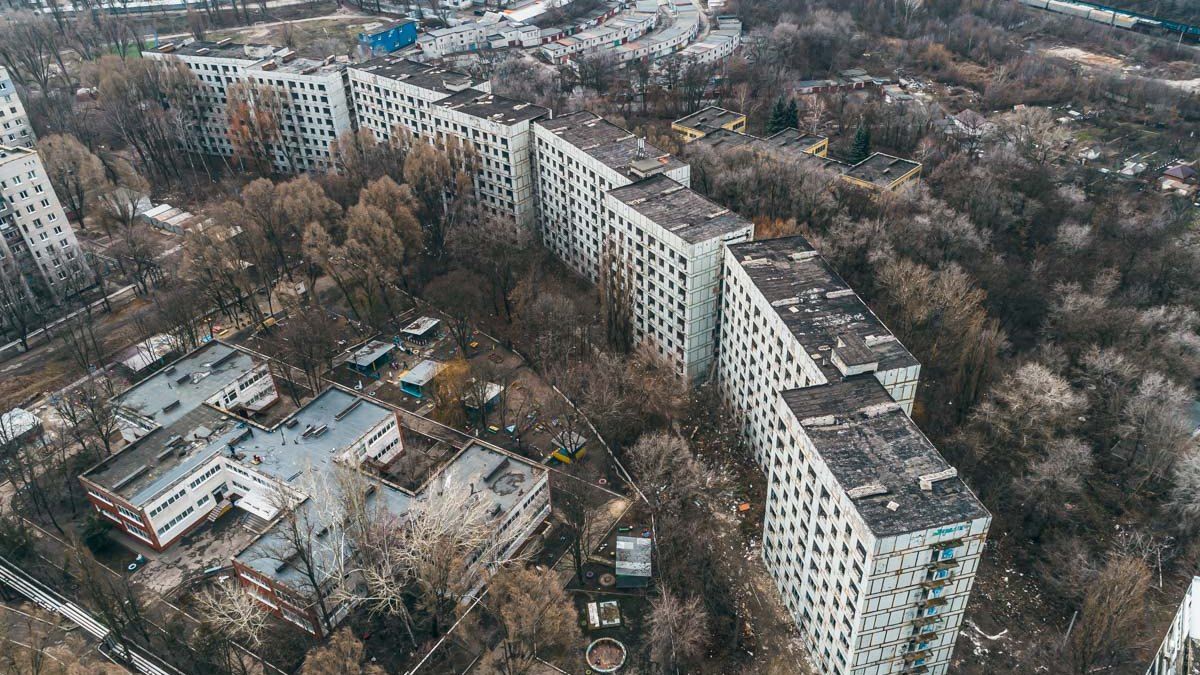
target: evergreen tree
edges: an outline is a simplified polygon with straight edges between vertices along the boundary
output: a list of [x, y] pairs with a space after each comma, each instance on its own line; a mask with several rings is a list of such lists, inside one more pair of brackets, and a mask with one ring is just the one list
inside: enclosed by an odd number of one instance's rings
[[767, 136], [773, 134], [783, 129], [787, 128], [787, 109], [783, 97], [778, 97], [774, 104], [766, 127]]
[[786, 124], [784, 128], [799, 128], [799, 118], [798, 107], [795, 99], [790, 99], [787, 104], [785, 114]]
[[871, 141], [869, 129], [864, 125], [860, 123], [856, 131], [851, 152], [853, 162], [859, 162], [867, 158], [871, 152]]

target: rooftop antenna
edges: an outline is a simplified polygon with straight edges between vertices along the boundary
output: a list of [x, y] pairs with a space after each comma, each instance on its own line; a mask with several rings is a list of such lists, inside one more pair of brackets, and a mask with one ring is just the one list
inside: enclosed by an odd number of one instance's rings
[[635, 159], [640, 160], [646, 158], [646, 149], [645, 138], [639, 137], [637, 140], [637, 149]]

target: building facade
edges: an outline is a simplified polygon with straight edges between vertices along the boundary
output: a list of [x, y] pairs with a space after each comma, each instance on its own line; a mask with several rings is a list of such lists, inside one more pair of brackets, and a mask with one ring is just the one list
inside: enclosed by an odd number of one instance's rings
[[[238, 44], [223, 40], [218, 42], [197, 41], [181, 45], [171, 43], [145, 53], [145, 57], [166, 62], [176, 61], [185, 65], [197, 78], [199, 86], [191, 102], [188, 148], [199, 153], [228, 157], [267, 155], [276, 171], [290, 174], [329, 167], [330, 147], [337, 138], [352, 129], [352, 117], [347, 90], [345, 65], [329, 59], [318, 61], [298, 57], [293, 50], [266, 45]], [[243, 123], [250, 110], [271, 119], [278, 127], [278, 134], [257, 134], [252, 124]]]
[[403, 132], [423, 141], [444, 143], [450, 137], [474, 149], [479, 160], [475, 184], [481, 208], [490, 216], [531, 228], [535, 221], [531, 152], [532, 121], [550, 116], [549, 109], [491, 94], [489, 85], [458, 72], [405, 59], [392, 57], [373, 60], [349, 69], [350, 89], [360, 128], [371, 130], [379, 141], [396, 141]]
[[602, 292], [628, 304], [633, 342], [648, 343], [686, 381], [704, 377], [713, 361], [717, 332], [723, 245], [753, 238], [753, 225], [689, 189], [690, 167], [631, 133], [586, 111], [534, 123], [534, 168], [539, 229], [544, 245], [577, 273], [602, 287]]
[[91, 275], [84, 263], [77, 239], [47, 175], [38, 153], [34, 149], [0, 146], [0, 264], [0, 269], [10, 287], [21, 286], [24, 292], [48, 301], [54, 301], [91, 283]]
[[578, 112], [534, 123], [534, 166], [539, 229], [545, 245], [577, 273], [595, 283], [600, 279], [603, 248], [606, 237], [604, 211], [605, 196], [608, 191], [652, 175], [660, 173], [685, 186], [690, 185], [690, 167], [627, 131], [590, 112]]
[[[352, 552], [339, 537], [317, 537], [310, 556], [320, 570], [322, 590], [313, 590], [306, 571], [298, 568], [288, 535], [289, 523], [298, 518], [315, 529], [337, 530], [346, 526], [339, 511], [329, 505], [338, 503], [335, 464], [364, 471], [371, 502], [399, 518], [422, 493], [408, 492], [378, 477], [376, 470], [384, 471], [404, 450], [400, 420], [394, 410], [343, 389], [331, 388], [268, 425], [257, 423], [280, 398], [267, 364], [246, 351], [212, 340], [120, 394], [115, 400], [127, 446], [79, 476], [95, 512], [133, 539], [156, 551], [165, 550], [193, 531], [236, 508], [245, 515], [247, 525], [259, 534], [232, 560], [241, 582], [272, 612], [313, 633], [323, 634], [325, 623], [315, 600], [340, 583], [354, 583], [341, 575]], [[470, 483], [480, 496], [494, 500], [495, 542], [507, 554], [519, 547], [550, 510], [547, 471], [498, 449], [472, 441], [435, 475], [459, 489]], [[334, 625], [350, 607], [328, 607]]]
[[744, 436], [768, 478], [763, 557], [821, 672], [855, 675], [946, 672], [990, 522], [989, 514], [908, 416], [919, 376], [919, 364], [802, 237], [790, 237], [731, 245], [726, 248], [718, 375], [722, 397], [741, 422]]
[[852, 375], [872, 373], [905, 412], [911, 412], [920, 373], [920, 364], [802, 236], [796, 236], [736, 245], [724, 250], [724, 283], [721, 314], [723, 318], [718, 382], [724, 400], [739, 416], [743, 434], [760, 467], [766, 470], [775, 460], [770, 454], [777, 445], [776, 398], [784, 390], [830, 383]]
[[15, 84], [6, 68], [0, 65], [0, 145], [12, 147], [19, 147], [32, 148], [36, 142], [36, 137], [30, 124], [22, 102], [17, 93]]
[[1184, 594], [1179, 607], [1145, 675], [1192, 675], [1200, 665], [1200, 576], [1195, 576], [1192, 580]]
[[610, 279], [601, 283], [614, 283], [613, 277], [625, 275], [628, 287], [634, 341], [651, 345], [661, 359], [674, 365], [677, 374], [689, 382], [704, 379], [713, 363], [719, 332], [721, 278], [725, 246], [753, 238], [753, 224], [660, 173], [609, 191], [605, 196], [605, 231]]

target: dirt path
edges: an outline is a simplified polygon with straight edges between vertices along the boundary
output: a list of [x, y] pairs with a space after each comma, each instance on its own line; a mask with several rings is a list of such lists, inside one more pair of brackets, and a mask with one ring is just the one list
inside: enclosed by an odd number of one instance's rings
[[1093, 69], [1133, 74], [1153, 80], [1170, 87], [1193, 93], [1200, 92], [1200, 77], [1189, 79], [1169, 79], [1156, 76], [1140, 66], [1120, 57], [1100, 54], [1075, 47], [1062, 46], [1040, 49], [1043, 55], [1050, 57], [1063, 59]]

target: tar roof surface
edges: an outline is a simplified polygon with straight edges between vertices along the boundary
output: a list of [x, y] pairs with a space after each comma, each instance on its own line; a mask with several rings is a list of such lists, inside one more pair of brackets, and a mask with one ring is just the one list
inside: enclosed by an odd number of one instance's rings
[[479, 84], [467, 74], [442, 67], [418, 62], [407, 58], [395, 56], [382, 56], [354, 66], [354, 70], [369, 72], [378, 76], [404, 82], [410, 85], [447, 94], [455, 93], [445, 85], [447, 81], [465, 83], [472, 87]]
[[803, 133], [794, 128], [787, 128], [763, 139], [763, 142], [778, 149], [785, 150], [794, 150], [798, 152], [804, 152], [826, 141], [826, 137], [820, 135]]
[[[414, 496], [390, 484], [372, 480], [378, 486], [368, 499], [368, 503], [384, 498], [386, 510], [393, 516], [402, 517], [416, 500], [423, 499], [432, 492], [445, 489], [471, 490], [490, 505], [488, 513], [493, 519], [500, 519], [514, 508], [544, 473], [544, 469], [474, 442], [462, 451]], [[279, 558], [289, 550], [285, 526], [279, 521], [237, 555], [235, 559], [259, 572], [299, 590], [305, 590], [306, 576], [294, 565], [281, 563]], [[334, 569], [338, 556], [349, 556], [351, 551], [338, 547], [339, 537], [328, 535], [320, 538], [314, 554], [318, 566], [328, 573]], [[342, 528], [342, 523], [331, 522], [317, 501], [307, 498], [298, 508], [297, 517], [307, 522], [327, 525], [332, 532]], [[325, 467], [321, 475], [327, 475], [329, 468]]]
[[663, 170], [668, 170], [686, 166], [683, 162], [673, 157], [666, 152], [648, 143], [644, 144], [644, 152], [639, 150], [639, 138], [629, 131], [608, 122], [594, 113], [581, 111], [548, 120], [541, 120], [537, 123], [607, 166], [622, 173], [627, 173], [629, 167], [641, 157], [658, 159]]
[[753, 227], [749, 221], [662, 174], [656, 174], [628, 185], [608, 191], [614, 198], [628, 205], [634, 210], [689, 243], [697, 243]]
[[[961, 479], [957, 477], [934, 482], [931, 490], [921, 490], [919, 477], [952, 468], [915, 424], [892, 399], [874, 376], [867, 374], [832, 383], [782, 392], [781, 396], [798, 420], [820, 456], [844, 491], [876, 484], [886, 486], [887, 493], [852, 499], [859, 514], [876, 536], [894, 535], [988, 516], [988, 512]], [[890, 501], [897, 504], [896, 511], [886, 508]]]
[[[123, 409], [135, 413], [156, 428], [119, 452], [88, 470], [85, 477], [136, 503], [141, 497], [150, 498], [153, 494], [140, 494], [149, 486], [156, 484], [164, 476], [174, 474], [175, 468], [193, 462], [202, 453], [207, 460], [207, 437], [233, 425], [233, 420], [204, 403], [255, 367], [256, 363], [250, 354], [218, 341], [212, 341], [185, 355], [131, 387], [117, 397], [116, 401]], [[169, 448], [175, 448], [169, 456], [159, 457]]]
[[168, 426], [156, 428], [115, 454], [88, 470], [85, 477], [136, 505], [141, 505], [175, 480], [211, 458], [219, 449], [212, 446], [212, 439], [233, 429], [237, 422], [232, 418], [209, 406], [199, 405], [177, 418]]
[[794, 129], [785, 130], [765, 139], [725, 129], [718, 129], [709, 132], [704, 136], [693, 141], [692, 144], [711, 148], [719, 152], [731, 148], [747, 147], [779, 159], [797, 161], [838, 171], [843, 171], [850, 166], [833, 158], [814, 155], [807, 151], [822, 141], [825, 137], [801, 134]]
[[[350, 448], [370, 430], [394, 415], [391, 410], [371, 401], [356, 396], [340, 389], [328, 389], [270, 431], [252, 429], [250, 434], [239, 437], [238, 431], [228, 433], [215, 444], [221, 447], [232, 446], [237, 452], [245, 455], [244, 462], [250, 463], [256, 457], [260, 463], [251, 468], [289, 483], [296, 483], [305, 472], [311, 470], [322, 475], [329, 471], [334, 458]], [[305, 435], [305, 430], [325, 428], [324, 432]]]
[[716, 128], [720, 128], [727, 124], [734, 122], [745, 117], [743, 114], [715, 106], [710, 106], [676, 121], [675, 124], [690, 128], [695, 128], [700, 125]]
[[848, 331], [860, 336], [878, 357], [880, 371], [919, 365], [917, 361], [889, 330], [802, 236], [794, 236], [729, 245], [730, 252], [805, 350], [812, 356], [828, 380], [835, 381], [843, 377], [829, 357], [840, 333]]
[[469, 89], [450, 95], [439, 102], [441, 106], [466, 113], [473, 116], [490, 120], [504, 126], [508, 126], [548, 115], [551, 112], [547, 108], [473, 89]]
[[251, 62], [256, 62], [262, 60], [263, 56], [251, 56], [246, 53], [245, 48], [249, 47], [262, 50], [271, 49], [274, 54], [281, 49], [268, 44], [252, 43], [226, 42], [222, 44], [211, 41], [195, 41], [184, 45], [176, 45], [172, 51], [159, 53], [217, 58], [239, 59]]
[[846, 175], [881, 186], [886, 186], [922, 165], [917, 162], [888, 155], [881, 153], [874, 153], [868, 158], [846, 170]]

